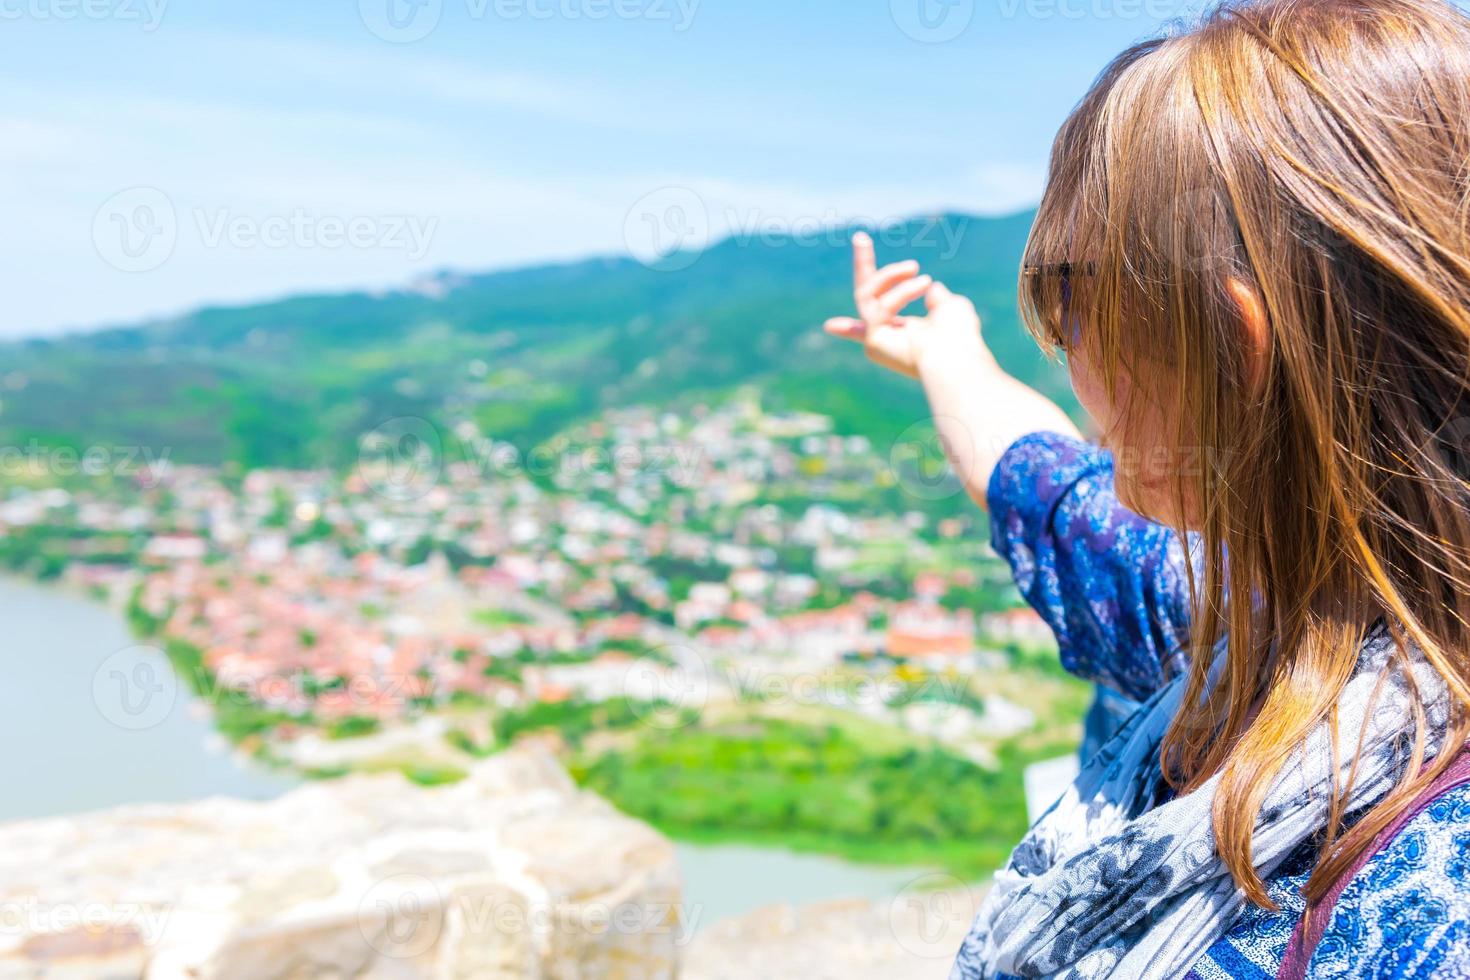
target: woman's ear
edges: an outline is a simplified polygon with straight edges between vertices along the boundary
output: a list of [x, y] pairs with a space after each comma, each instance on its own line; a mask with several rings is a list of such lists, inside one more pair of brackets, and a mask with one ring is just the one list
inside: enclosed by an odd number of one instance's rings
[[1241, 334], [1240, 339], [1245, 346], [1247, 373], [1252, 392], [1259, 394], [1264, 386], [1270, 339], [1268, 319], [1260, 293], [1252, 285], [1241, 279], [1232, 277], [1227, 280], [1227, 291], [1237, 311]]

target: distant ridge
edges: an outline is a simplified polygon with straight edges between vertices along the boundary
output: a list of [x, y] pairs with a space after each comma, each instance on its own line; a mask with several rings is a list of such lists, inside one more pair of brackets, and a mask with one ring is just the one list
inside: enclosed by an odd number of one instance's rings
[[[167, 450], [174, 461], [265, 466], [343, 465], [355, 457], [358, 437], [390, 417], [421, 416], [446, 425], [468, 418], [497, 438], [529, 444], [608, 406], [720, 398], [735, 386], [756, 385], [772, 405], [831, 414], [841, 430], [882, 438], [897, 434], [925, 414], [918, 388], [868, 365], [857, 349], [822, 336], [820, 321], [850, 308], [850, 261], [842, 230], [801, 238], [767, 235], [721, 240], [681, 271], [658, 271], [629, 258], [604, 258], [481, 274], [438, 272], [396, 289], [298, 296], [260, 304], [204, 308], [182, 316], [94, 333], [6, 344], [0, 440], [11, 445], [144, 446]], [[879, 233], [880, 261], [912, 257], [980, 307], [988, 339], [1011, 371], [1063, 398], [1066, 379], [1041, 358], [1019, 326], [1014, 303], [1016, 269], [1034, 211], [994, 218], [952, 214], [917, 217]]]

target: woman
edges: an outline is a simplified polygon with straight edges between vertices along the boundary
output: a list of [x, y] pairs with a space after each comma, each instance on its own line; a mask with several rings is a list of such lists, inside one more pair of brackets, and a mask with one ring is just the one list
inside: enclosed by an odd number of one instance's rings
[[[1470, 769], [1463, 754], [1470, 716], [1470, 142], [1470, 20], [1435, 0], [1262, 0], [1221, 8], [1190, 32], [1132, 47], [1110, 66], [1060, 130], [1022, 273], [1022, 313], [1044, 347], [1064, 353], [1076, 393], [1109, 451], [1086, 446], [1061, 410], [1002, 372], [984, 346], [973, 307], [904, 262], [877, 270], [870, 239], [855, 238], [858, 317], [829, 320], [828, 332], [861, 342], [874, 361], [922, 381], [955, 469], [992, 516], [994, 544], [1058, 637], [1065, 665], [1145, 703], [1023, 840], [993, 885], [954, 968], [954, 977], [1470, 976]], [[928, 316], [900, 315], [922, 296]]]

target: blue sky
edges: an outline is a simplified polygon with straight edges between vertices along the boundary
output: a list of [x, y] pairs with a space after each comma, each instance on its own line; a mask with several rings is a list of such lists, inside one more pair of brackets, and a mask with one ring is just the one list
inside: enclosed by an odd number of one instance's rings
[[0, 240], [8, 294], [0, 336], [42, 334], [166, 315], [209, 302], [242, 302], [307, 290], [397, 285], [443, 267], [475, 270], [640, 249], [638, 209], [675, 202], [679, 218], [697, 234], [863, 218], [879, 220], [941, 208], [998, 213], [1035, 201], [1052, 132], [1095, 73], [1121, 47], [1187, 10], [1174, 0], [268, 0], [226, 5], [196, 0], [0, 0], [0, 201], [13, 229]]

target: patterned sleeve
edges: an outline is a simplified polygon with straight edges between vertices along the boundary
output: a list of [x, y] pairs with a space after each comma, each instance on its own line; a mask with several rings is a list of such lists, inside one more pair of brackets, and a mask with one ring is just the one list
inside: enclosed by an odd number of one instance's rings
[[1332, 977], [1370, 977], [1392, 980], [1470, 978], [1470, 786], [1461, 786], [1446, 793], [1417, 815], [1354, 876], [1341, 893], [1306, 971], [1309, 980]]
[[1020, 593], [1051, 627], [1058, 641], [1062, 663], [1071, 672], [1138, 700], [1146, 698], [1184, 665], [1182, 651], [1189, 627], [1188, 589], [1178, 535], [1125, 509], [1115, 496], [1113, 457], [1101, 449], [1059, 434], [1040, 432], [1017, 439], [1000, 460], [987, 487], [994, 550], [1009, 562]]

